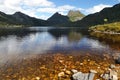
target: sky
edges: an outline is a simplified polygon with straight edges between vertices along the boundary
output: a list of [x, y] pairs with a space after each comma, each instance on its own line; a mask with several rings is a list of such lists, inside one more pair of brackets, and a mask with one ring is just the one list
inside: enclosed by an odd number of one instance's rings
[[71, 10], [78, 10], [84, 14], [86, 15], [91, 14], [97, 12], [98, 12], [104, 8], [107, 7], [111, 7], [116, 4], [120, 3], [120, 0], [0, 0], [0, 11], [4, 12], [8, 14], [14, 14], [14, 13], [19, 11], [28, 15], [32, 17], [34, 17], [46, 20], [47, 19], [51, 16], [56, 12], [58, 12], [63, 15], [67, 15], [68, 11]]

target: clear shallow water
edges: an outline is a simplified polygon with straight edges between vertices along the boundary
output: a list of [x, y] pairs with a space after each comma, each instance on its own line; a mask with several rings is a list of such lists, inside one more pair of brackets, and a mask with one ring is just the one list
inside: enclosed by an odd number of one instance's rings
[[90, 52], [99, 53], [111, 53], [113, 51], [119, 51], [114, 49], [111, 46], [111, 44], [107, 44], [104, 39], [104, 41], [98, 40], [100, 39], [94, 38], [89, 36], [88, 32], [85, 31], [81, 29], [77, 28], [78, 29], [61, 28], [58, 29], [54, 28], [46, 28], [48, 27], [43, 28], [39, 28], [35, 27], [37, 28], [28, 28], [31, 30], [26, 32], [21, 32], [17, 34], [13, 32], [11, 32], [5, 35], [1, 33], [0, 40], [0, 57], [1, 63], [15, 58], [19, 58], [29, 54], [41, 54], [49, 52], [69, 51], [67, 52], [76, 51], [80, 51], [84, 53]]

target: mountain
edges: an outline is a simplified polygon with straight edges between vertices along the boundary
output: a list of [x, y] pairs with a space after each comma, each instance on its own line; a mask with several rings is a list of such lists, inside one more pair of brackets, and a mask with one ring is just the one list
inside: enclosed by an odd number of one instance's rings
[[71, 9], [65, 17], [65, 15], [61, 15], [61, 14], [57, 12], [54, 14], [49, 18], [48, 18], [47, 22], [48, 20], [49, 25], [53, 25], [64, 26], [68, 25], [72, 22], [74, 22], [82, 19], [84, 16], [81, 12], [80, 14], [80, 11], [75, 10], [77, 11], [72, 10]]
[[31, 17], [23, 13], [19, 12], [14, 13], [13, 15], [9, 15], [2, 12], [0, 12], [0, 24], [3, 25], [1, 24], [6, 25], [7, 24], [12, 25], [10, 24], [14, 25], [18, 25], [31, 26], [42, 26], [46, 25], [47, 21], [40, 19], [36, 19], [38, 18]]
[[0, 11], [0, 23], [4, 23], [13, 24], [15, 23], [12, 21], [16, 20], [10, 15], [8, 15]]
[[70, 10], [67, 15], [69, 17], [70, 21], [74, 22], [80, 20], [84, 17], [86, 16], [83, 14], [78, 10]]
[[15, 18], [19, 25], [20, 24], [27, 25], [37, 26], [46, 25], [44, 23], [47, 21], [40, 19], [39, 19], [32, 17], [29, 16], [20, 12], [17, 12], [11, 16], [13, 16], [13, 18]]
[[48, 18], [47, 22], [48, 21], [50, 25], [60, 25], [65, 24], [70, 22], [69, 17], [62, 15], [57, 12], [54, 14], [49, 18]]
[[33, 26], [56, 26], [54, 25], [61, 26], [70, 26], [74, 27], [72, 26], [78, 27], [76, 26], [80, 27], [84, 27], [88, 28], [88, 27], [100, 24], [110, 23], [115, 22], [119, 22], [120, 20], [120, 3], [118, 4], [117, 4], [112, 7], [105, 8], [99, 12], [93, 14], [87, 15], [89, 16], [84, 16], [83, 14], [78, 11], [72, 11], [74, 10], [69, 11], [68, 15], [66, 16], [62, 15], [57, 12], [54, 14], [49, 18], [47, 19], [49, 20], [36, 19], [38, 18], [31, 17], [25, 14], [20, 12], [16, 12], [15, 14], [11, 15], [6, 14], [2, 12], [0, 12], [0, 25], [4, 25], [9, 24], [18, 25]]
[[96, 14], [91, 14], [83, 18], [83, 19], [73, 23], [72, 26], [84, 27], [88, 27], [100, 24], [102, 24], [114, 22], [120, 21], [120, 3], [118, 4], [117, 4], [112, 7], [105, 8], [99, 12], [95, 13]]

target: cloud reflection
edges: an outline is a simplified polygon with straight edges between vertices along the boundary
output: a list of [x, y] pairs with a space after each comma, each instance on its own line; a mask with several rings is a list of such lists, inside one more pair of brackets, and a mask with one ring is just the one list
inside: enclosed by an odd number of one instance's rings
[[[0, 41], [0, 59], [1, 59], [0, 63], [9, 60], [16, 58], [25, 57], [26, 55], [28, 56], [30, 54], [37, 54], [46, 53], [47, 51], [62, 50], [78, 50], [87, 52], [85, 51], [90, 50], [106, 50], [110, 48], [108, 46], [103, 44], [96, 40], [84, 37], [83, 36], [80, 40], [76, 41], [69, 41], [69, 37], [66, 35], [67, 36], [62, 36], [57, 39], [49, 33], [47, 32], [40, 32], [42, 33], [30, 34], [26, 36], [21, 38], [14, 35], [15, 36], [10, 36], [1, 38]], [[17, 56], [19, 57], [16, 57]]]

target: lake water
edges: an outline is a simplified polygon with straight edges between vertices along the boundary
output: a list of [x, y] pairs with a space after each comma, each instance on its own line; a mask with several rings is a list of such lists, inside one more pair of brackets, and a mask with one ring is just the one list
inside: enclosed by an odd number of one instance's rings
[[[52, 28], [44, 27], [40, 27], [42, 28], [36, 27], [31, 27], [31, 28], [24, 29], [17, 30], [11, 29], [9, 31], [3, 32], [0, 33], [0, 61], [1, 63], [6, 61], [10, 59], [15, 57], [16, 56], [22, 56], [27, 55], [25, 56], [32, 54], [40, 54], [56, 52], [70, 52], [75, 51], [85, 53], [89, 53], [87, 52], [99, 54], [102, 53], [108, 53], [119, 52], [119, 48], [120, 48], [119, 44], [115, 45], [108, 43], [106, 42], [109, 42], [105, 40], [106, 39], [101, 40], [97, 38], [93, 37], [90, 36], [88, 32], [84, 29], [80, 29], [78, 28], [74, 29], [66, 28], [58, 28], [50, 27]], [[110, 39], [109, 41], [110, 42]], [[112, 43], [112, 40], [111, 42]]]

